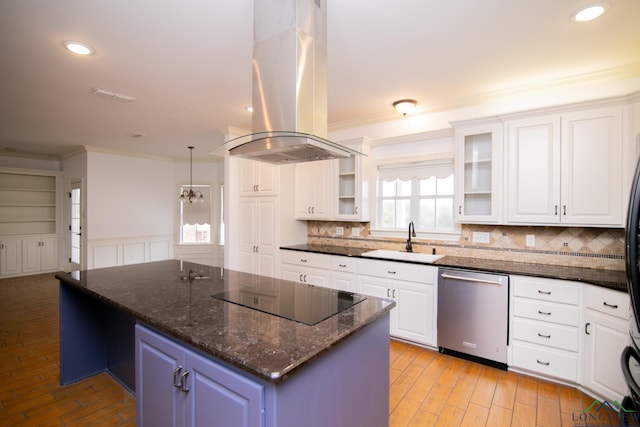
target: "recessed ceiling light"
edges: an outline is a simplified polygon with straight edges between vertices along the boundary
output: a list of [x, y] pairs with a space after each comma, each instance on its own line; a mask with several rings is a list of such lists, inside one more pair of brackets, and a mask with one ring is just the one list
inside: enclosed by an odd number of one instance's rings
[[603, 3], [598, 3], [592, 4], [582, 8], [574, 13], [571, 17], [572, 21], [577, 22], [587, 22], [595, 19], [601, 16], [608, 8], [610, 4], [602, 2]]
[[64, 41], [63, 44], [67, 50], [73, 53], [85, 56], [92, 55], [96, 52], [92, 47], [83, 43], [78, 42], [74, 41]]
[[254, 112], [253, 111], [253, 107], [250, 105], [251, 106], [247, 106], [243, 109], [246, 109], [244, 110], [250, 113]]

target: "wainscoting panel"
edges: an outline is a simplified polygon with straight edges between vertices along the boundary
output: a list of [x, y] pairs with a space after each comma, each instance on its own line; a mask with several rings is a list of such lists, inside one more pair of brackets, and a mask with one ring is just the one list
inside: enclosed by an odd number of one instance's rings
[[88, 246], [87, 269], [91, 269], [141, 263], [171, 259], [174, 257], [173, 251], [174, 241], [174, 236], [140, 236], [138, 237], [128, 237], [108, 239], [89, 239]]

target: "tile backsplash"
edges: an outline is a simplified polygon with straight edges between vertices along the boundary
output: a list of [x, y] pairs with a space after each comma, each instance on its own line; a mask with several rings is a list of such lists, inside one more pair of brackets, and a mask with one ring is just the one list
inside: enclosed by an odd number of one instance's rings
[[[473, 225], [463, 225], [459, 241], [434, 241], [412, 238], [414, 252], [432, 253], [434, 249], [438, 254], [499, 260], [614, 270], [624, 270], [624, 229], [565, 227], [537, 227], [515, 226]], [[358, 247], [373, 249], [383, 249], [404, 250], [405, 238], [372, 237], [370, 233], [370, 223], [335, 222], [323, 221], [307, 221], [307, 243], [312, 244]], [[490, 243], [478, 243], [473, 241], [473, 232], [488, 233]], [[528, 235], [535, 235], [535, 243], [532, 247], [526, 244]]]

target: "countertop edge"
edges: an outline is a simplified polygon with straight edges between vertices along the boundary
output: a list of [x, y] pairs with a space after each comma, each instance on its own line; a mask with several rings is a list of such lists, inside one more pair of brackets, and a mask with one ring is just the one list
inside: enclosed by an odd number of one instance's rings
[[[546, 265], [508, 261], [490, 260], [479, 260], [475, 258], [470, 258], [446, 256], [432, 263], [428, 263], [419, 261], [381, 258], [372, 256], [362, 256], [362, 253], [370, 251], [373, 249], [343, 247], [337, 246], [333, 247], [321, 245], [295, 245], [291, 246], [281, 246], [280, 249], [285, 250], [341, 256], [365, 259], [373, 259], [385, 261], [440, 267], [468, 269], [487, 272], [518, 275], [579, 282], [628, 293], [626, 281], [622, 282], [618, 280], [611, 281], [598, 279], [597, 276], [609, 273], [613, 276], [620, 276], [622, 272], [615, 270], [599, 270], [579, 267], [555, 266], [555, 269], [546, 268]], [[490, 267], [485, 267], [477, 263], [482, 261], [489, 263]]]

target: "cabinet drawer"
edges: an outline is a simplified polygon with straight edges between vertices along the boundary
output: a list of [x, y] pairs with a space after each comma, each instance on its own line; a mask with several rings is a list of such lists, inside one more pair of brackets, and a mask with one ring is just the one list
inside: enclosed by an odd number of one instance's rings
[[578, 285], [565, 281], [519, 276], [511, 276], [511, 283], [514, 296], [531, 298], [539, 300], [563, 303], [567, 304], [578, 305], [580, 300], [580, 289]]
[[590, 285], [587, 288], [585, 292], [586, 307], [597, 311], [618, 317], [625, 320], [629, 318], [629, 296], [627, 293]]
[[514, 298], [513, 315], [521, 317], [571, 326], [575, 327], [579, 326], [579, 320], [580, 312], [577, 306], [567, 305], [541, 301], [537, 300], [518, 298]]
[[436, 267], [407, 263], [395, 262], [380, 260], [364, 260], [360, 259], [357, 268], [358, 273], [373, 276], [397, 280], [418, 282], [428, 284], [435, 284], [435, 277]]
[[331, 267], [332, 271], [349, 272], [354, 274], [357, 270], [357, 259], [349, 257], [341, 256], [331, 256]]
[[528, 345], [524, 343], [513, 342], [513, 351], [512, 366], [536, 372], [546, 376], [550, 376], [555, 377], [573, 382], [577, 382], [578, 365], [577, 354], [566, 353], [532, 345]]
[[559, 325], [549, 324], [550, 323], [514, 318], [513, 338], [538, 344], [567, 350], [572, 351], [578, 351], [578, 329], [576, 328]]
[[291, 251], [285, 250], [281, 252], [282, 258], [282, 262], [285, 263], [303, 266], [327, 269], [331, 268], [331, 255], [313, 253], [300, 251]]

